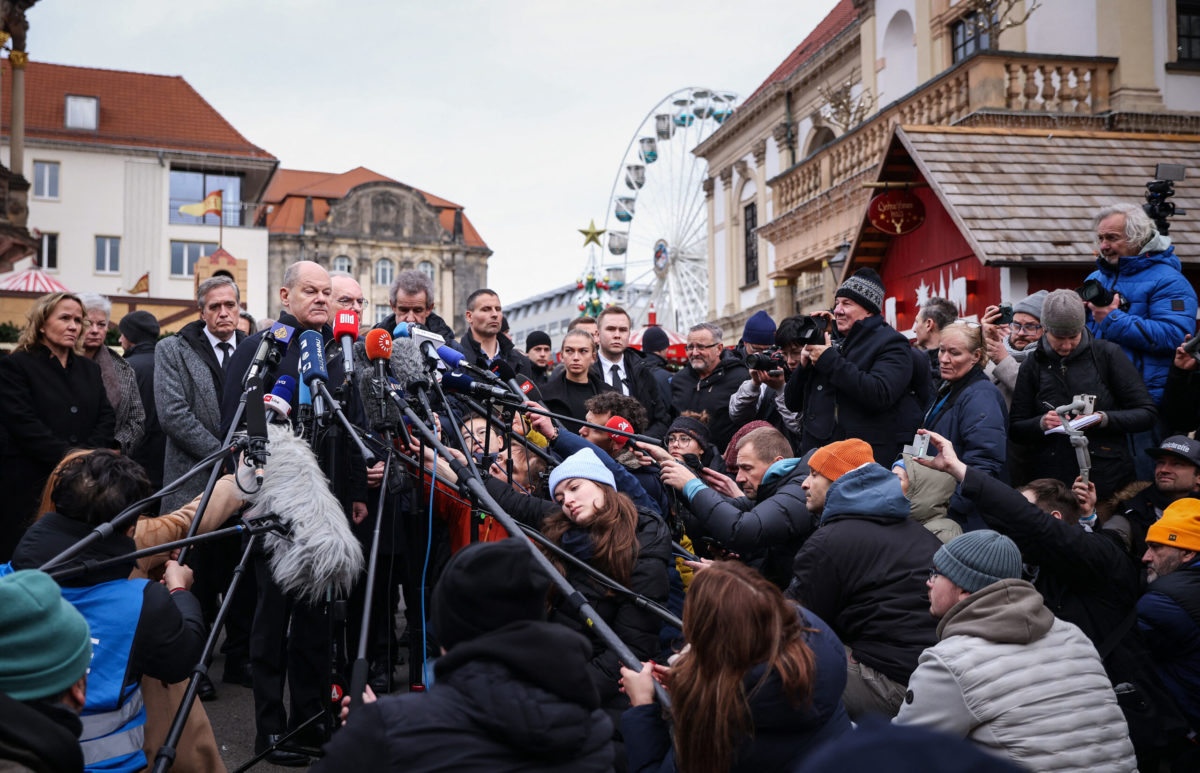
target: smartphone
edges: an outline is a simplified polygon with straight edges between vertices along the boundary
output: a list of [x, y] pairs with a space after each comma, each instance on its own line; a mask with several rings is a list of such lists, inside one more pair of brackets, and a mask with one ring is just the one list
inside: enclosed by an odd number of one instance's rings
[[1013, 322], [1013, 307], [1011, 303], [1005, 302], [998, 305], [999, 313], [999, 317], [995, 320], [994, 324], [999, 325], [1009, 324]]

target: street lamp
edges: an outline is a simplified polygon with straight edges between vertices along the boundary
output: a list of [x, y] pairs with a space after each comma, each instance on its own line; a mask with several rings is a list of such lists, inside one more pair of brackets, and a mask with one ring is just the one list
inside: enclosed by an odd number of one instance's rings
[[840, 272], [842, 271], [852, 245], [848, 242], [844, 241], [837, 246], [833, 256], [823, 261], [824, 266], [829, 270], [831, 277], [831, 285], [836, 286]]

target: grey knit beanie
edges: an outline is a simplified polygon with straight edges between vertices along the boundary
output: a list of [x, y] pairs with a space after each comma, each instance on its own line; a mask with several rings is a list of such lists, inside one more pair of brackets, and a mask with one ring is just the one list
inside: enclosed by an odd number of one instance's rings
[[965, 533], [939, 548], [933, 558], [934, 569], [968, 593], [973, 593], [987, 586], [1005, 579], [1020, 579], [1022, 572], [1021, 552], [1011, 539], [997, 532], [989, 530], [979, 530]]
[[1039, 291], [1021, 300], [1013, 306], [1013, 313], [1023, 313], [1031, 315], [1041, 321], [1044, 303], [1049, 293], [1047, 290], [1039, 290]]
[[1070, 337], [1080, 333], [1085, 325], [1085, 309], [1082, 300], [1074, 290], [1059, 289], [1048, 294], [1044, 301], [1040, 320], [1046, 332], [1059, 337]]
[[873, 314], [880, 314], [883, 305], [885, 296], [885, 289], [880, 275], [874, 270], [870, 268], [861, 268], [845, 280], [836, 292], [835, 297], [847, 297], [854, 301]]
[[559, 483], [568, 479], [581, 478], [604, 484], [616, 488], [614, 475], [603, 463], [591, 448], [585, 448], [574, 453], [553, 469], [550, 475], [549, 484], [549, 490], [553, 495]]

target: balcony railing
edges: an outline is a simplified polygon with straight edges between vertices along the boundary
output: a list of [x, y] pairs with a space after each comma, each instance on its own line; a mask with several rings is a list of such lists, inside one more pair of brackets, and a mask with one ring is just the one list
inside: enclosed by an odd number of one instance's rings
[[1023, 113], [1079, 115], [1109, 111], [1109, 90], [1117, 59], [982, 51], [951, 68], [770, 181], [775, 197], [775, 211], [783, 214], [878, 163], [894, 125], [950, 125], [975, 112], [986, 109]]

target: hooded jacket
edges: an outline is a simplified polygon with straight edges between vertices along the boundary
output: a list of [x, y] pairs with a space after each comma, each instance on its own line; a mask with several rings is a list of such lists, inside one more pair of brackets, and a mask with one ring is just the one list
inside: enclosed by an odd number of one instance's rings
[[699, 533], [709, 536], [726, 549], [744, 555], [772, 581], [786, 588], [789, 579], [788, 570], [791, 559], [814, 528], [813, 518], [806, 507], [806, 493], [800, 486], [808, 475], [808, 468], [797, 457], [775, 461], [763, 475], [754, 500], [745, 497], [729, 499], [700, 482], [684, 486], [684, 494], [689, 497], [688, 507]]
[[1181, 272], [1181, 264], [1168, 237], [1156, 233], [1137, 256], [1119, 259], [1115, 268], [1103, 257], [1097, 258], [1097, 268], [1087, 278], [1097, 280], [1109, 290], [1118, 292], [1123, 300], [1129, 303], [1128, 311], [1114, 309], [1099, 324], [1089, 317], [1088, 328], [1096, 338], [1110, 341], [1120, 346], [1138, 370], [1155, 402], [1160, 402], [1175, 348], [1184, 342], [1184, 335], [1196, 332], [1197, 293]]
[[906, 497], [910, 501], [912, 519], [921, 524], [932, 533], [944, 544], [963, 533], [960, 524], [947, 516], [950, 500], [957, 490], [957, 482], [953, 476], [913, 462], [911, 455], [905, 454], [903, 460], [908, 482]]
[[920, 366], [907, 339], [888, 325], [881, 315], [871, 315], [855, 323], [845, 337], [826, 351], [811, 366], [796, 368], [785, 386], [785, 407], [803, 415], [803, 433], [801, 453], [837, 440], [859, 438], [870, 444], [877, 462], [888, 465], [897, 457], [903, 444], [909, 442], [920, 424], [923, 406], [916, 396], [929, 394], [930, 370]]
[[818, 528], [804, 543], [795, 557], [793, 581], [786, 594], [828, 622], [858, 660], [901, 684], [907, 683], [922, 651], [935, 642], [934, 623], [928, 612], [927, 578], [933, 555], [942, 543], [910, 516], [910, 506], [895, 475], [873, 462], [846, 473], [830, 484]]
[[924, 727], [970, 740], [1031, 770], [1128, 773], [1138, 767], [1126, 724], [1095, 647], [1077, 626], [1054, 617], [1030, 582], [1008, 578], [985, 587], [955, 604], [936, 626], [940, 642], [923, 653], [895, 722]]
[[[852, 729], [841, 699], [846, 683], [845, 653], [842, 644], [826, 623], [808, 610], [797, 608], [805, 631], [805, 641], [813, 653], [812, 690], [809, 700], [796, 704], [783, 691], [778, 672], [772, 672], [756, 690], [766, 671], [766, 663], [758, 664], [747, 672], [742, 684], [749, 698], [753, 735], [736, 748], [730, 770], [736, 773], [758, 773], [762, 771], [789, 770], [815, 748], [840, 737]], [[633, 773], [668, 772], [676, 770], [674, 751], [667, 722], [659, 705], [653, 703], [632, 708], [622, 715], [621, 724]]]
[[313, 773], [332, 771], [485, 771], [495, 773], [510, 771], [610, 771], [613, 763], [612, 727], [585, 669], [592, 648], [583, 636], [550, 622], [519, 621], [452, 647], [435, 665], [436, 682], [429, 692], [387, 697], [354, 711], [345, 727], [325, 746], [323, 759], [312, 768]]
[[671, 406], [677, 415], [683, 411], [707, 412], [711, 437], [714, 445], [723, 452], [736, 428], [728, 414], [729, 399], [745, 379], [749, 378], [749, 372], [739, 357], [731, 351], [725, 350], [712, 372], [702, 379], [690, 364], [671, 377]]
[[1128, 435], [1149, 429], [1154, 425], [1156, 414], [1154, 404], [1137, 370], [1113, 342], [1093, 339], [1085, 330], [1076, 348], [1064, 358], [1053, 351], [1046, 336], [1042, 338], [1036, 351], [1021, 365], [1013, 398], [1009, 422], [1011, 440], [1030, 448], [1037, 477], [1055, 477], [1070, 486], [1079, 473], [1075, 452], [1065, 434], [1045, 434], [1040, 421], [1050, 407], [1071, 403], [1075, 394], [1096, 395], [1095, 409], [1107, 415], [1104, 423], [1086, 429], [1092, 465], [1092, 477], [1102, 498], [1107, 496], [1133, 478], [1134, 472], [1128, 444]]

